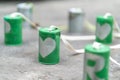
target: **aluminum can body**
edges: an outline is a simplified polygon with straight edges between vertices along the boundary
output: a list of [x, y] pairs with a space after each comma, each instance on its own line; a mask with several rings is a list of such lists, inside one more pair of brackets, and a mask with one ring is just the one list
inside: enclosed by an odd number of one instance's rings
[[22, 44], [22, 21], [23, 21], [21, 16], [11, 17], [13, 16], [7, 15], [5, 16], [4, 17], [4, 33], [5, 37], [4, 35], [4, 41], [6, 45], [18, 45]]
[[60, 45], [60, 30], [58, 29], [54, 29], [50, 30], [50, 28], [40, 28], [39, 31], [39, 62], [45, 64], [55, 64], [59, 63], [59, 59]]
[[108, 16], [106, 19], [104, 16], [97, 16], [96, 25], [96, 41], [102, 43], [107, 44], [111, 44], [112, 43], [113, 35], [112, 36], [113, 32], [113, 29], [114, 21], [112, 16]]
[[84, 73], [83, 80], [110, 80], [108, 79], [109, 67], [109, 63], [110, 49], [108, 46], [102, 45], [100, 49], [97, 49], [93, 48], [92, 44], [90, 44], [85, 47], [84, 64]]
[[84, 23], [84, 19], [85, 13], [83, 12], [84, 11], [78, 8], [71, 8], [69, 11], [69, 32], [72, 33], [81, 33], [82, 29], [83, 31]]

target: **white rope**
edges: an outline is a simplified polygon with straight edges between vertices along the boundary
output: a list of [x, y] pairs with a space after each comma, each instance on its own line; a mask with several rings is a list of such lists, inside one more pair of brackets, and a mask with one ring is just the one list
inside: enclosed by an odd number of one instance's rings
[[[76, 54], [73, 54], [73, 55], [85, 53], [84, 49], [81, 49], [77, 50], [73, 47], [72, 46], [65, 38], [65, 36], [63, 37], [62, 35], [62, 38], [61, 38], [66, 47], [70, 50]], [[110, 46], [111, 49], [120, 49], [120, 44], [116, 44], [118, 45]], [[120, 63], [119, 63], [110, 56], [110, 60], [114, 63], [120, 67]], [[72, 37], [71, 36], [71, 38], [72, 38]], [[71, 39], [70, 38], [70, 40], [71, 40]]]
[[61, 38], [63, 42], [66, 46], [66, 47], [70, 49], [71, 51], [76, 52], [76, 51], [72, 46], [67, 40], [62, 37], [64, 36], [61, 36]]
[[120, 44], [118, 44], [116, 45], [110, 46], [111, 49], [120, 49]]
[[119, 63], [111, 57], [110, 56], [110, 60], [114, 63], [120, 67], [120, 63]]
[[37, 28], [35, 23], [34, 23], [28, 18], [21, 13], [17, 12], [15, 12], [10, 15], [12, 16], [20, 16], [30, 24], [33, 26], [31, 27]]
[[120, 28], [116, 20], [114, 19], [115, 28], [117, 29], [117, 32], [120, 32]]
[[[78, 54], [86, 52], [83, 50], [85, 49], [81, 49], [77, 50], [73, 48], [75, 47], [71, 47], [73, 46], [66, 40], [76, 41], [74, 40], [94, 40], [95, 38], [95, 36], [91, 35], [93, 36], [71, 36], [61, 35], [61, 38], [66, 47], [72, 51], [76, 53], [80, 53]], [[19, 15], [20, 16], [25, 20], [32, 25], [32, 27], [36, 28], [37, 29], [39, 28], [35, 26], [37, 25], [36, 24], [32, 22], [32, 21], [22, 14], [21, 13], [15, 12], [16, 13], [12, 13], [11, 16], [18, 16]], [[110, 60], [114, 63], [120, 67], [120, 64], [115, 60], [111, 57], [110, 56]], [[120, 49], [120, 44], [114, 46], [110, 46], [111, 49]], [[116, 27], [118, 31], [119, 32], [120, 32], [120, 29], [116, 21]], [[88, 26], [89, 24], [90, 27], [93, 25], [91, 24], [87, 22], [86, 22]], [[115, 34], [116, 37], [120, 37], [117, 35], [119, 33], [117, 33]], [[93, 29], [94, 31], [94, 28]], [[75, 55], [75, 54], [74, 53], [74, 55]]]
[[[81, 36], [76, 36], [64, 35], [63, 34], [60, 36], [64, 37], [64, 39], [71, 41], [84, 40], [95, 40], [95, 36], [93, 35]], [[114, 32], [113, 35], [115, 38], [120, 38], [120, 33], [116, 32]]]
[[70, 36], [66, 35], [62, 35], [60, 36], [67, 40], [73, 41], [80, 40], [94, 40], [95, 38], [95, 36], [94, 35], [86, 36]]
[[116, 20], [114, 20], [115, 26], [115, 27], [117, 30], [117, 32], [114, 31], [113, 35], [117, 38], [120, 38], [120, 28]]

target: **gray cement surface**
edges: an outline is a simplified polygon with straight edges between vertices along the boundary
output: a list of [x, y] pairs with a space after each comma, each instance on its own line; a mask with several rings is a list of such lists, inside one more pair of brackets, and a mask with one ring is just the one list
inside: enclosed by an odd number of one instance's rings
[[[3, 20], [3, 16], [12, 12], [16, 11], [16, 4], [20, 2], [1, 2], [0, 5], [0, 80], [82, 80], [83, 72], [83, 54], [74, 56], [71, 56], [71, 54], [75, 54], [66, 48], [62, 42], [61, 43], [61, 49], [60, 53], [61, 59], [59, 64], [55, 65], [44, 65], [39, 63], [38, 60], [38, 34], [36, 30], [25, 28], [23, 30], [23, 45], [19, 46], [8, 46], [4, 45], [4, 31]], [[119, 22], [120, 18], [120, 8], [119, 10], [120, 4], [120, 0], [66, 0], [62, 1], [55, 0], [57, 1], [42, 1], [34, 2], [35, 5], [34, 10], [34, 21], [39, 23], [43, 26], [48, 26], [53, 24], [56, 25], [62, 25], [67, 26], [68, 10], [73, 7], [78, 7], [83, 8], [86, 13], [86, 18], [93, 23], [95, 23], [95, 19], [97, 15], [103, 14], [107, 12], [111, 12], [114, 15], [118, 22]], [[120, 67], [111, 62], [110, 65], [110, 69], [109, 80], [120, 80]], [[94, 42], [92, 41], [79, 41], [75, 42], [71, 42], [71, 43], [76, 49], [83, 48], [86, 44]], [[111, 56], [119, 62], [120, 62], [120, 55], [119, 50], [113, 50], [115, 51], [111, 51]], [[120, 43], [120, 39], [114, 39], [113, 44], [117, 44]], [[92, 34], [89, 32], [83, 32], [86, 34]]]

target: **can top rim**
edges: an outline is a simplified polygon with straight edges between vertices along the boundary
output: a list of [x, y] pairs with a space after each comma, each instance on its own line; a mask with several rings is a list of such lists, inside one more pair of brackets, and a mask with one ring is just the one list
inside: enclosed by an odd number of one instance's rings
[[72, 8], [68, 10], [70, 11], [68, 12], [73, 13], [83, 13], [83, 10], [80, 8]]
[[110, 16], [105, 17], [104, 15], [98, 15], [97, 18], [98, 19], [106, 20], [111, 19], [113, 19], [113, 16], [112, 15]]
[[39, 31], [44, 33], [48, 33], [53, 34], [60, 33], [60, 30], [57, 28], [52, 30], [51, 31], [49, 27], [45, 27], [43, 28], [39, 28]]
[[112, 22], [113, 24], [114, 20], [113, 16], [108, 16], [106, 19], [105, 17], [100, 15], [99, 17], [98, 15], [96, 21], [102, 25], [102, 24], [107, 23], [111, 23]]
[[19, 15], [18, 15], [14, 17], [10, 15], [7, 15], [3, 17], [6, 19], [21, 19], [23, 18]]
[[101, 45], [101, 48], [99, 49], [95, 49], [93, 46], [93, 44], [89, 44], [87, 45], [86, 45], [85, 49], [86, 53], [88, 51], [92, 53], [98, 53], [102, 54], [103, 53], [110, 52], [110, 48], [109, 47], [105, 45]]
[[33, 7], [33, 4], [31, 3], [21, 3], [17, 5], [18, 8], [29, 9]]

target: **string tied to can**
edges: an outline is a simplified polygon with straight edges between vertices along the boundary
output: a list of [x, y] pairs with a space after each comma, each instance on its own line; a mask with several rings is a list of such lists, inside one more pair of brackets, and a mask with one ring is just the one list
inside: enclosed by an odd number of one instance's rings
[[59, 28], [55, 27], [57, 26], [52, 25], [49, 27], [49, 31], [51, 31]]
[[11, 14], [12, 17], [19, 16], [20, 16], [26, 21], [29, 23], [30, 23], [31, 26], [36, 29], [39, 25], [38, 23], [35, 23], [31, 21], [31, 20], [21, 13], [17, 12], [15, 12]]
[[94, 42], [92, 46], [94, 49], [99, 50], [101, 47], [101, 43], [95, 42]]

